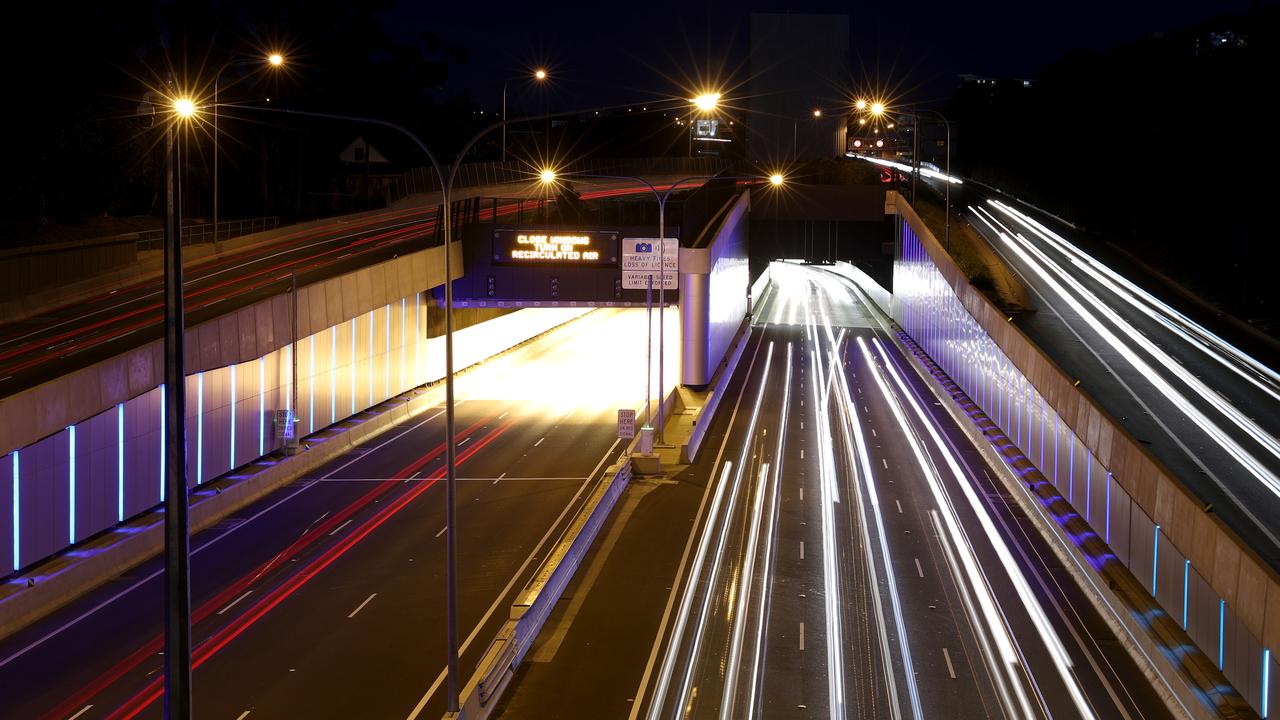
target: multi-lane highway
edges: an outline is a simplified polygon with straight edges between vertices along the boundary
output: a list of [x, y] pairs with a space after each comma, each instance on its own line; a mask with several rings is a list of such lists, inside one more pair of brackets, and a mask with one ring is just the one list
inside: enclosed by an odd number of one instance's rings
[[[1248, 337], [1228, 340], [1161, 297], [1168, 289], [1149, 290], [1082, 249], [1088, 240], [1065, 223], [976, 186], [956, 191], [973, 227], [980, 231], [1032, 292], [1038, 311], [1018, 318], [1018, 325], [1064, 369], [1081, 379], [1083, 389], [1148, 448], [1276, 569], [1280, 569], [1280, 375], [1274, 367], [1275, 350]], [[1207, 238], [1205, 252], [1213, 252]]]
[[[386, 260], [396, 255], [437, 243], [437, 206], [429, 203], [274, 231], [263, 241], [236, 252], [189, 264], [184, 270], [185, 307], [188, 327], [289, 289], [294, 274], [304, 284]], [[7, 396], [162, 336], [162, 278], [157, 276], [122, 287], [104, 291], [99, 295], [0, 327], [0, 397]], [[519, 210], [518, 198], [546, 197], [546, 189], [533, 183], [488, 188], [508, 199], [496, 207], [486, 204], [480, 211], [480, 221], [513, 217]], [[590, 181], [579, 184], [580, 197], [590, 200], [648, 191], [647, 187], [620, 181]]]
[[[404, 718], [441, 716], [445, 656], [444, 597], [443, 415], [437, 407], [269, 496], [193, 538], [195, 705], [200, 717]], [[641, 310], [601, 310], [463, 375], [458, 382], [460, 637], [464, 642], [461, 668], [468, 674], [506, 616], [506, 605], [521, 588], [620, 447], [615, 437], [615, 410], [643, 402], [645, 315]], [[5, 687], [4, 718], [114, 718], [160, 717], [162, 604], [161, 566], [151, 561], [0, 644], [0, 687]]]
[[755, 319], [758, 330], [740, 365], [746, 385], [721, 463], [714, 467], [703, 519], [695, 526], [683, 584], [655, 642], [654, 663], [644, 672], [632, 717], [836, 717], [840, 718], [1029, 717], [1148, 718], [1169, 716], [1164, 705], [995, 476], [846, 281], [817, 269], [774, 263], [773, 282]]

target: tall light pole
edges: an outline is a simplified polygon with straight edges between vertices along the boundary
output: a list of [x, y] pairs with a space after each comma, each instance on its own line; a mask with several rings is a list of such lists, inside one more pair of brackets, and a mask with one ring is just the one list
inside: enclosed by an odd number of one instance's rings
[[[638, 182], [646, 186], [653, 193], [659, 209], [659, 352], [658, 376], [659, 394], [657, 405], [657, 419], [656, 434], [658, 443], [663, 443], [663, 417], [664, 369], [665, 365], [663, 316], [665, 308], [665, 206], [672, 193], [685, 183], [715, 179], [732, 180], [761, 180], [753, 176], [689, 176], [676, 181], [661, 191], [650, 181], [636, 176], [572, 173], [572, 177], [626, 180]], [[540, 172], [540, 180], [545, 184], [550, 184], [558, 178], [553, 170], [547, 169]], [[650, 402], [653, 394], [646, 389], [645, 414], [645, 426], [653, 428], [650, 422]], [[786, 181], [781, 174], [775, 173], [767, 179], [774, 188], [780, 186]], [[650, 275], [649, 291], [646, 295], [647, 313], [652, 314], [652, 275]], [[648, 324], [648, 347], [652, 348], [652, 325], [651, 320]], [[651, 359], [647, 364], [646, 378], [652, 378]]]
[[[510, 78], [503, 82], [502, 101], [502, 160], [504, 163], [507, 159], [507, 144], [506, 140], [507, 130], [507, 90], [509, 82], [514, 79], [521, 79], [525, 76], [520, 76], [516, 78]], [[539, 68], [533, 74], [533, 78], [540, 82], [546, 80], [548, 75], [545, 69]]]
[[163, 267], [164, 273], [164, 335], [165, 357], [163, 395], [165, 462], [164, 466], [165, 610], [164, 697], [165, 717], [171, 720], [186, 720], [191, 717], [191, 621], [189, 532], [185, 422], [184, 328], [181, 232], [181, 214], [180, 131], [197, 110], [189, 97], [180, 96], [172, 99], [168, 110], [174, 115], [166, 119], [165, 222]]
[[[214, 147], [213, 154], [213, 190], [212, 223], [215, 243], [217, 239], [219, 211], [219, 193], [220, 189], [219, 176], [219, 134], [218, 130], [219, 108], [219, 97], [221, 77], [229, 67], [238, 65], [257, 64], [258, 60], [243, 60], [233, 59], [223, 64], [214, 77], [214, 88], [212, 112], [213, 138]], [[265, 60], [269, 67], [278, 68], [284, 64], [284, 56], [277, 52], [268, 55]]]

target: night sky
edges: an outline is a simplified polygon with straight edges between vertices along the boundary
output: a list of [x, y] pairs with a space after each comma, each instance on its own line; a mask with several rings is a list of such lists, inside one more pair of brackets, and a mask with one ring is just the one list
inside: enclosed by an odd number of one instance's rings
[[1035, 78], [1046, 65], [1074, 49], [1104, 50], [1160, 32], [1175, 31], [1221, 14], [1247, 11], [1252, 0], [1120, 0], [1077, 0], [1073, 2], [945, 2], [938, 0], [874, 3], [820, 2], [737, 2], [719, 0], [703, 3], [629, 2], [420, 3], [403, 0], [383, 16], [386, 30], [400, 41], [411, 42], [423, 27], [432, 30], [443, 42], [460, 45], [470, 51], [469, 63], [455, 68], [447, 91], [469, 89], [473, 99], [496, 108], [501, 97], [502, 79], [523, 73], [526, 67], [547, 64], [556, 77], [552, 101], [564, 107], [625, 103], [673, 90], [665, 77], [682, 81], [697, 68], [716, 68], [723, 74], [745, 58], [749, 12], [843, 13], [851, 15], [854, 85], [863, 77], [919, 102], [940, 103], [952, 94], [958, 73]]

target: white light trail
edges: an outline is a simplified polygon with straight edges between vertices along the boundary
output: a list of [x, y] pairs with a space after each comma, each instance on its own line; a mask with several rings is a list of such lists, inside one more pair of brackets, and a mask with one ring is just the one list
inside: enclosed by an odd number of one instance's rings
[[[1042, 266], [1040, 258], [1050, 267], [1057, 267], [1043, 253], [1022, 238], [1015, 239], [1011, 233], [996, 230], [1001, 240], [1013, 252], [1084, 320], [1110, 346], [1123, 357], [1140, 373], [1171, 403], [1178, 408], [1273, 493], [1280, 497], [1280, 480], [1257, 459], [1176, 389], [1129, 345], [1116, 335]], [[1223, 399], [1157, 348], [1061, 269], [1055, 271], [1084, 298], [1156, 358], [1164, 357], [1163, 365], [1257, 441], [1275, 452], [1280, 452], [1280, 446]]]
[[[914, 173], [914, 168], [910, 165], [875, 157], [846, 153], [846, 157], [852, 157], [879, 165], [890, 167], [909, 173]], [[961, 179], [938, 172], [925, 167], [920, 167], [921, 176], [948, 181], [953, 184], [964, 184]]]
[[[876, 379], [904, 430], [904, 434], [920, 462], [940, 510], [942, 517], [975, 588], [984, 588], [985, 592], [979, 594], [980, 601], [987, 607], [993, 634], [998, 626], [1005, 633], [1009, 632], [1005, 623], [994, 618], [992, 612], [998, 604], [992, 596], [963, 530], [937, 475], [927, 461], [899, 406], [899, 397], [904, 398], [938, 449], [990, 543], [1035, 628], [1077, 709], [1085, 719], [1095, 717], [1075, 677], [1071, 660], [985, 507], [960, 467], [959, 462], [936, 429], [934, 420], [925, 413], [893, 364], [879, 339], [873, 341], [884, 370], [877, 363], [871, 362], [871, 353], [860, 337], [859, 343]], [[892, 393], [884, 377], [886, 371], [900, 392]], [[1005, 637], [1003, 642], [1012, 645], [1011, 637]]]

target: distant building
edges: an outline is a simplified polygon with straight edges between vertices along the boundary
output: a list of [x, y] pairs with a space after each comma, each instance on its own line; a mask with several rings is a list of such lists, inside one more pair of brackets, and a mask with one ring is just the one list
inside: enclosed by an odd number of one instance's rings
[[748, 159], [768, 163], [783, 163], [789, 160], [839, 157], [844, 153], [848, 102], [840, 90], [849, 82], [849, 16], [832, 14], [791, 14], [753, 13], [750, 18], [749, 84], [746, 92], [750, 116], [746, 141]]

